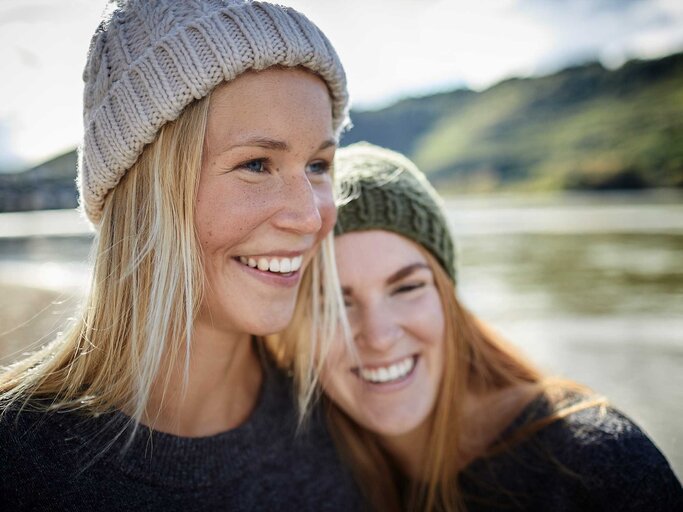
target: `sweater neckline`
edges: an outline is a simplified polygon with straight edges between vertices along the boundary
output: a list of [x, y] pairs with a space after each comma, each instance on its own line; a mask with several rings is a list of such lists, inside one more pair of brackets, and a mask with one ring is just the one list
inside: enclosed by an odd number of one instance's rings
[[[131, 418], [120, 411], [101, 414], [95, 417], [68, 413], [56, 413], [62, 426], [82, 447], [83, 463], [85, 468], [98, 464], [116, 465], [127, 475], [159, 485], [190, 488], [208, 486], [234, 478], [240, 478], [254, 460], [262, 457], [270, 444], [288, 436], [281, 431], [294, 433], [296, 428], [295, 405], [289, 380], [267, 357], [262, 357], [263, 380], [254, 410], [243, 424], [233, 429], [205, 437], [184, 437], [158, 431], [139, 424], [136, 430]], [[278, 436], [273, 435], [273, 428], [278, 428]]]

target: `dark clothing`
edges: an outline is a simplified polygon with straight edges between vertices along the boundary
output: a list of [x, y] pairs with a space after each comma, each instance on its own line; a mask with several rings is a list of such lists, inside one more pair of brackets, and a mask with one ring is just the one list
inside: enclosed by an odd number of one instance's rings
[[94, 417], [74, 412], [57, 412], [7, 411], [0, 421], [0, 510], [17, 511], [263, 511], [285, 510], [308, 511], [353, 511], [361, 508], [358, 491], [350, 475], [341, 465], [323, 421], [316, 414], [301, 434], [295, 435], [297, 417], [290, 379], [268, 366], [264, 371], [264, 383], [255, 409], [246, 423], [235, 429], [206, 438], [184, 438], [140, 427], [129, 446], [130, 430], [121, 432], [130, 422], [126, 416], [117, 412]]
[[[519, 444], [500, 454], [476, 460], [461, 474], [460, 481], [468, 512], [495, 511], [581, 512], [602, 511], [631, 511], [664, 512], [683, 511], [683, 490], [667, 461], [646, 435], [629, 419], [611, 407], [603, 411], [598, 407], [591, 407], [572, 414], [547, 426]], [[519, 428], [551, 413], [551, 407], [545, 398], [533, 401], [502, 435], [503, 440]]]

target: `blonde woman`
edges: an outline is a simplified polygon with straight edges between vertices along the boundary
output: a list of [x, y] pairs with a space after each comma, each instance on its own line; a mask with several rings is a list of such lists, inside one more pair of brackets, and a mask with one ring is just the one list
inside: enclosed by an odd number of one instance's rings
[[[355, 510], [358, 500], [355, 485], [340, 465], [327, 431], [313, 414], [307, 428], [299, 429], [297, 402], [306, 411], [315, 381], [315, 369], [305, 357], [295, 368], [298, 389], [275, 368], [262, 348], [262, 337], [287, 328], [300, 294], [299, 314], [313, 320], [315, 332], [334, 332], [340, 300], [335, 293], [330, 232], [335, 220], [330, 171], [338, 137], [348, 114], [344, 71], [329, 41], [307, 18], [291, 9], [267, 3], [232, 0], [120, 0], [111, 2], [92, 39], [84, 75], [84, 140], [80, 149], [79, 187], [82, 209], [97, 231], [91, 289], [79, 316], [59, 339], [0, 373], [0, 502], [3, 510]], [[320, 353], [326, 348], [310, 331], [284, 331], [283, 340], [303, 337]]]
[[576, 384], [551, 380], [484, 327], [457, 299], [454, 245], [436, 193], [416, 167], [401, 155], [365, 143], [339, 150], [336, 161], [336, 176], [341, 192], [335, 243], [338, 269], [356, 351], [349, 351], [341, 341], [330, 353], [321, 381], [331, 402], [329, 414], [337, 439], [375, 510], [562, 511], [683, 511], [683, 490], [664, 457], [641, 430], [627, 418]]

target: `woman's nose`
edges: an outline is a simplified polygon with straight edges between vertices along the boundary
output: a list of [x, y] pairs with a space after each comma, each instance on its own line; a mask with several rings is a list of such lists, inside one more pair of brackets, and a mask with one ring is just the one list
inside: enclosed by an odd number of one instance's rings
[[322, 220], [320, 208], [320, 200], [314, 188], [306, 175], [302, 173], [284, 179], [282, 192], [283, 196], [283, 205], [276, 218], [277, 225], [282, 229], [304, 234], [314, 234], [321, 230]]
[[389, 350], [403, 336], [403, 330], [400, 324], [392, 313], [385, 307], [374, 307], [364, 311], [356, 333], [356, 339], [358, 344], [365, 349], [377, 352], [381, 352]]

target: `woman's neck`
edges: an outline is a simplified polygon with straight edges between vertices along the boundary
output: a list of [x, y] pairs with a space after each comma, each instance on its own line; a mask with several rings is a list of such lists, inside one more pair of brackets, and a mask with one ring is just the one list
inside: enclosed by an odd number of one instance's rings
[[458, 468], [462, 469], [475, 459], [485, 455], [505, 430], [517, 417], [528, 404], [538, 395], [539, 388], [535, 383], [512, 385], [502, 389], [493, 391], [483, 394], [471, 394], [465, 404], [464, 416], [465, 420], [462, 432]]
[[[533, 384], [513, 386], [485, 394], [468, 393], [463, 402], [463, 420], [459, 428], [461, 443], [456, 453], [446, 455], [456, 458], [455, 465], [460, 471], [475, 459], [485, 454], [489, 447], [524, 408], [538, 393], [539, 387]], [[430, 419], [413, 431], [399, 436], [381, 436], [380, 442], [393, 458], [403, 473], [413, 480], [424, 480], [425, 458], [427, 456], [429, 439], [433, 434]]]
[[428, 439], [431, 432], [430, 423], [429, 419], [413, 430], [404, 434], [393, 436], [379, 436], [380, 443], [395, 461], [403, 473], [412, 479], [417, 480], [422, 480], [422, 469], [427, 449]]
[[185, 437], [200, 437], [209, 436], [235, 428], [246, 421], [256, 405], [263, 377], [261, 363], [249, 334], [235, 334], [222, 332], [203, 325], [196, 325], [191, 344], [189, 363], [186, 368], [184, 357], [177, 357], [174, 364], [165, 366], [170, 367], [168, 380], [164, 379], [167, 372], [162, 369], [153, 387], [147, 409], [146, 418], [143, 422], [153, 429]]

